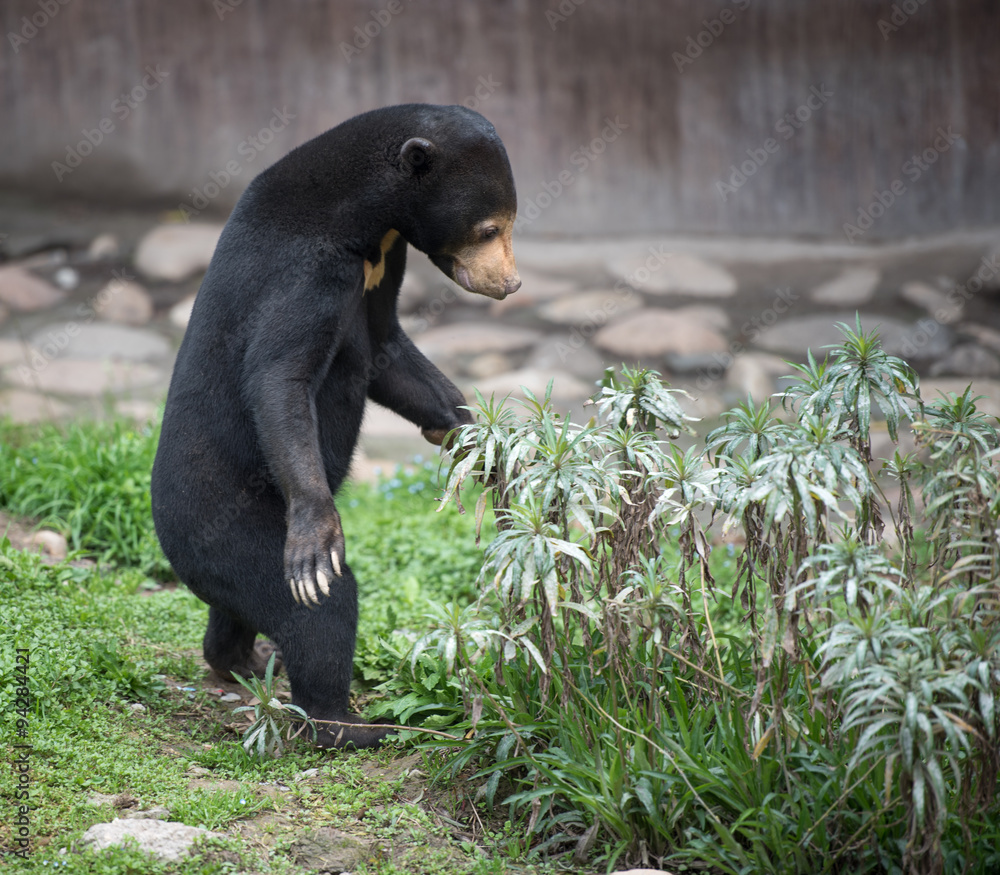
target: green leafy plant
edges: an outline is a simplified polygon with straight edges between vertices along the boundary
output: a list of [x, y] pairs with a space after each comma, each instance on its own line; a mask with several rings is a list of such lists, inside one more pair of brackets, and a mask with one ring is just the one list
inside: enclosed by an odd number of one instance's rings
[[242, 744], [247, 753], [254, 753], [259, 759], [276, 758], [282, 755], [285, 741], [297, 736], [308, 726], [316, 738], [316, 725], [300, 707], [282, 702], [278, 699], [274, 679], [274, 668], [276, 653], [272, 653], [267, 663], [264, 678], [253, 676], [247, 679], [234, 675], [235, 680], [253, 695], [252, 704], [235, 708], [233, 713], [253, 712], [253, 721], [243, 734]]
[[[498, 534], [486, 547], [475, 608], [439, 608], [431, 632], [413, 639], [410, 670], [435, 653], [439, 680], [458, 677], [473, 738], [451, 761], [453, 771], [478, 763], [484, 800], [493, 805], [502, 777], [514, 785], [505, 800], [514, 818], [523, 817], [537, 852], [564, 854], [580, 865], [598, 851], [602, 863], [707, 865], [720, 872], [951, 872], [992, 859], [998, 809], [997, 696], [1000, 691], [1000, 495], [997, 422], [978, 414], [971, 394], [922, 402], [916, 374], [856, 321], [822, 363], [810, 355], [786, 390], [770, 401], [746, 400], [707, 436], [704, 450], [672, 443], [690, 428], [673, 392], [650, 370], [607, 374], [594, 401], [601, 420], [578, 426], [529, 393], [520, 418], [501, 403], [479, 397], [481, 422], [459, 432], [443, 492], [455, 500], [472, 481], [484, 483], [476, 505], [477, 528], [492, 505]], [[917, 452], [872, 459], [872, 429], [881, 422], [894, 443], [909, 422], [918, 440]], [[421, 696], [431, 699], [433, 675], [425, 674]], [[717, 556], [720, 537], [728, 540], [727, 557]]]

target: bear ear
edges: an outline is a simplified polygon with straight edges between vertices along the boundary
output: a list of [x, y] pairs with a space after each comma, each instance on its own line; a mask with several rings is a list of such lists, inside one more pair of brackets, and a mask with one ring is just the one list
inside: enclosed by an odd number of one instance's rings
[[406, 141], [401, 148], [400, 157], [405, 164], [415, 171], [426, 170], [436, 150], [434, 144], [428, 140], [420, 137], [415, 137]]

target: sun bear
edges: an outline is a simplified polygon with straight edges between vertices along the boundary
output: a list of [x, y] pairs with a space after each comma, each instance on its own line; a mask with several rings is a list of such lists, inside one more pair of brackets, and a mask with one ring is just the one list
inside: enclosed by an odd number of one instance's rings
[[344, 537], [334, 498], [347, 473], [368, 399], [399, 413], [421, 429], [425, 439], [439, 445], [450, 431], [471, 421], [462, 394], [414, 345], [399, 325], [396, 306], [409, 243], [466, 290], [500, 300], [520, 287], [511, 241], [517, 201], [510, 164], [496, 131], [484, 117], [464, 107], [411, 104], [374, 110], [355, 117], [300, 146], [255, 178], [241, 196], [223, 231], [198, 294], [170, 384], [152, 476], [152, 507], [158, 538], [178, 577], [211, 608], [203, 646], [206, 660], [218, 673], [247, 676], [261, 671], [263, 656], [255, 641], [261, 632], [279, 647], [295, 703], [312, 717], [349, 725], [321, 725], [317, 744], [326, 747], [375, 747], [387, 734], [348, 712], [358, 611], [356, 583], [346, 559]]

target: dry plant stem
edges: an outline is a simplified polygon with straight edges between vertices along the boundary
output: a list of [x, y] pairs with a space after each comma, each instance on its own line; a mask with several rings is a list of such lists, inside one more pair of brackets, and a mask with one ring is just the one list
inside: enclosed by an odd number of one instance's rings
[[703, 607], [709, 633], [716, 659], [720, 678], [725, 674], [721, 662], [721, 657], [710, 615], [708, 608], [708, 598], [706, 588], [704, 564], [700, 563], [701, 588], [703, 599]]
[[[433, 735], [455, 741], [464, 741], [463, 737], [453, 735], [443, 732], [420, 727], [392, 724], [384, 724], [371, 723], [367, 724], [363, 724], [365, 728], [382, 729], [402, 730]], [[318, 724], [356, 727], [360, 724], [345, 721], [313, 719], [313, 723]]]

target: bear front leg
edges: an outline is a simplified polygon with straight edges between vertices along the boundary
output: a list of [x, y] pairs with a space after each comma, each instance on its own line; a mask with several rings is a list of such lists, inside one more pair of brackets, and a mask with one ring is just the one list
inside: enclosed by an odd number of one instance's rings
[[[337, 345], [336, 333], [316, 328], [309, 333], [302, 324], [277, 326], [261, 331], [260, 352], [252, 350], [253, 368], [245, 389], [248, 409], [252, 411], [261, 450], [270, 473], [284, 496], [286, 507], [286, 539], [284, 553], [284, 578], [296, 602], [312, 607], [328, 596], [346, 566], [344, 537], [340, 518], [335, 506], [320, 446], [315, 394]], [[355, 397], [346, 396], [340, 400], [349, 419], [353, 408], [365, 402], [360, 390]]]
[[375, 402], [390, 409], [419, 426], [425, 439], [436, 445], [442, 445], [449, 433], [464, 425], [473, 423], [474, 419], [469, 411], [465, 409], [466, 399], [454, 384], [419, 351], [402, 329], [397, 327], [393, 335], [383, 346], [380, 354], [374, 359], [382, 364], [371, 377], [367, 394]]

